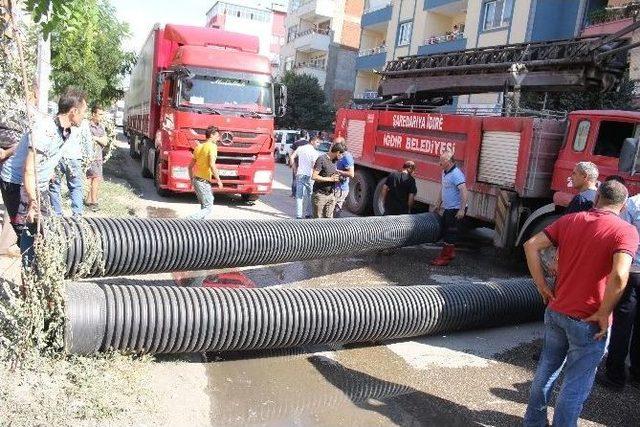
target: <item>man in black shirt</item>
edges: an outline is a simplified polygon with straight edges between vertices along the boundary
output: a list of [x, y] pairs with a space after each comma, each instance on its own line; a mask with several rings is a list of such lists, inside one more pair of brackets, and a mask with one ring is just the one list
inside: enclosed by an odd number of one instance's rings
[[597, 192], [597, 182], [599, 174], [598, 168], [594, 163], [584, 161], [576, 164], [572, 172], [570, 179], [574, 188], [581, 192], [574, 197], [566, 208], [563, 214], [568, 214], [590, 210], [594, 205], [595, 199]]
[[406, 160], [401, 171], [391, 173], [387, 178], [382, 190], [382, 195], [384, 202], [385, 215], [398, 215], [411, 213], [415, 200], [415, 196], [417, 192], [416, 183], [413, 177], [415, 170], [415, 162]]
[[312, 179], [314, 180], [312, 200], [314, 218], [333, 218], [336, 201], [335, 191], [336, 185], [341, 179], [336, 167], [336, 162], [341, 159], [343, 154], [346, 150], [346, 146], [341, 143], [336, 143], [331, 148], [329, 152], [318, 157], [314, 166]]

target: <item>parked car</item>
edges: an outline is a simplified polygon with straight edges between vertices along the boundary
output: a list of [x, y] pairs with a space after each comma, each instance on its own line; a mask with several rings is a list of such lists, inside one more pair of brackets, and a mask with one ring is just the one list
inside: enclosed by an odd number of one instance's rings
[[290, 154], [291, 145], [300, 138], [300, 132], [296, 130], [277, 130], [274, 132], [275, 144], [274, 157], [276, 161], [284, 163], [288, 163], [288, 158]]
[[316, 149], [320, 152], [324, 153], [328, 153], [332, 145], [332, 143], [330, 142], [324, 141], [320, 143], [319, 143]]

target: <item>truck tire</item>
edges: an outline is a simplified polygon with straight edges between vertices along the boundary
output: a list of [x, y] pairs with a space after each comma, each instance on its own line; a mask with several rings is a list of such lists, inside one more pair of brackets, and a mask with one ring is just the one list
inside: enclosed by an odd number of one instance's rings
[[172, 193], [171, 191], [160, 187], [160, 180], [161, 174], [160, 170], [161, 164], [159, 161], [156, 161], [154, 181], [157, 194], [162, 197], [169, 197], [173, 194]]
[[525, 241], [542, 231], [548, 226], [554, 222], [562, 216], [560, 215], [549, 215], [541, 218], [532, 224], [530, 231], [527, 235]]
[[350, 180], [350, 190], [346, 202], [347, 208], [353, 213], [357, 215], [367, 215], [371, 212], [374, 190], [375, 181], [371, 172], [365, 169], [359, 168], [355, 170], [354, 178]]
[[153, 176], [152, 172], [148, 167], [148, 160], [149, 148], [145, 141], [141, 148], [141, 173], [142, 177], [147, 178], [152, 178]]
[[131, 134], [128, 139], [129, 145], [129, 153], [131, 158], [135, 159], [139, 159], [140, 157], [139, 153], [135, 151], [135, 140], [136, 136], [132, 134]]
[[243, 202], [251, 204], [253, 204], [259, 199], [259, 195], [253, 194], [241, 194], [241, 198]]
[[384, 201], [382, 197], [382, 189], [386, 181], [386, 176], [378, 181], [373, 197], [373, 211], [374, 215], [379, 216], [384, 216]]

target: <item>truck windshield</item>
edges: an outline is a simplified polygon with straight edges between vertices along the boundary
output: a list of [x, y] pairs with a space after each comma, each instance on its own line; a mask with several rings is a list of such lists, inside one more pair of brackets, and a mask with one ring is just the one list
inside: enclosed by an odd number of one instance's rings
[[184, 107], [198, 108], [199, 106], [217, 109], [229, 109], [249, 112], [255, 114], [273, 114], [273, 101], [272, 84], [269, 77], [234, 76], [196, 75], [192, 78], [184, 78], [179, 81], [178, 100], [178, 105]]

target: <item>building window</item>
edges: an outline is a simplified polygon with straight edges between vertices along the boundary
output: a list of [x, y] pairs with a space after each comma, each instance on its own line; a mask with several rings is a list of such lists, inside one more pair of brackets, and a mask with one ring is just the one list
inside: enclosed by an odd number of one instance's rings
[[411, 40], [412, 26], [412, 21], [408, 21], [400, 24], [398, 29], [397, 46], [404, 46], [409, 45]]
[[510, 24], [513, 10], [513, 4], [514, 0], [489, 0], [484, 3], [483, 27], [483, 31], [505, 27]]

